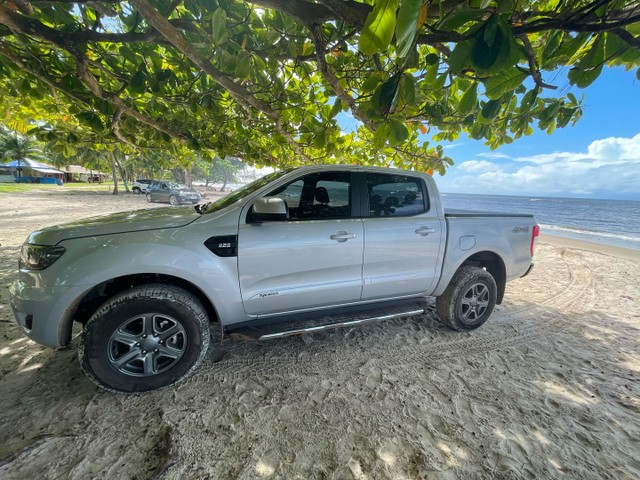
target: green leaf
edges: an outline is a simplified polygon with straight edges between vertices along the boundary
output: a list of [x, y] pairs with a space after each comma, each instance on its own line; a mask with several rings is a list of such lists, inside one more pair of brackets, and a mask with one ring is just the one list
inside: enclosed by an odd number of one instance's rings
[[399, 92], [402, 99], [406, 105], [414, 105], [416, 102], [416, 81], [414, 76], [404, 73], [401, 78], [399, 85]]
[[435, 79], [435, 80], [432, 85], [433, 90], [440, 90], [444, 87], [446, 80], [448, 76], [446, 72], [445, 72]]
[[234, 72], [235, 77], [242, 80], [246, 80], [250, 77], [251, 69], [251, 57], [246, 51], [242, 50], [238, 52], [237, 58], [237, 62], [235, 67]]
[[393, 146], [397, 145], [405, 141], [409, 136], [409, 132], [405, 124], [395, 119], [391, 119], [389, 124], [390, 130], [389, 143]]
[[377, 113], [383, 115], [387, 115], [397, 101], [399, 79], [397, 75], [394, 75], [379, 86], [374, 94], [372, 98], [372, 103]]
[[133, 92], [138, 93], [144, 93], [146, 84], [144, 72], [142, 66], [133, 76], [129, 82], [129, 86]]
[[94, 131], [98, 132], [102, 132], [104, 130], [104, 126], [100, 117], [95, 113], [91, 111], [87, 111], [77, 114], [76, 116], [81, 122], [91, 127]]
[[449, 57], [449, 64], [450, 70], [454, 73], [460, 73], [462, 70], [471, 66], [471, 53], [474, 48], [476, 43], [475, 39], [470, 39], [457, 44]]
[[386, 50], [391, 42], [396, 24], [396, 13], [398, 0], [378, 0], [373, 9], [368, 15], [359, 39], [359, 49], [363, 54], [371, 55]]
[[601, 64], [599, 67], [593, 68], [589, 70], [582, 70], [579, 68], [574, 68], [569, 71], [568, 76], [571, 85], [575, 85], [580, 88], [585, 88], [592, 84], [598, 77], [602, 71], [603, 67]]
[[476, 37], [476, 41], [471, 52], [471, 61], [476, 71], [483, 73], [489, 73], [498, 72], [507, 65], [510, 59], [511, 51], [511, 44], [509, 36], [514, 36], [508, 31], [506, 26], [500, 17], [494, 15], [489, 19]]
[[339, 113], [342, 111], [342, 102], [340, 98], [337, 98], [332, 108], [330, 113], [329, 118], [333, 118]]
[[475, 108], [477, 100], [477, 88], [478, 84], [474, 81], [468, 88], [460, 100], [458, 111], [462, 114], [467, 114]]
[[227, 41], [229, 37], [229, 33], [227, 27], [227, 16], [225, 10], [219, 6], [214, 12], [212, 16], [211, 22], [212, 32], [212, 38], [215, 45], [219, 45]]
[[483, 117], [489, 120], [495, 118], [498, 114], [500, 110], [501, 106], [501, 102], [498, 100], [491, 100], [483, 105], [481, 112]]
[[419, 27], [418, 23], [423, 3], [423, 0], [402, 0], [397, 16], [396, 33], [396, 48], [398, 57], [402, 58], [406, 57], [413, 45]]
[[555, 30], [549, 35], [542, 53], [542, 65], [546, 64], [549, 59], [556, 53], [561, 44], [564, 34], [563, 30]]
[[497, 99], [501, 97], [506, 93], [515, 90], [527, 78], [527, 74], [515, 68], [511, 68], [503, 73], [490, 78], [485, 83], [485, 93], [488, 98], [493, 99]]
[[483, 9], [461, 9], [466, 7], [462, 6], [456, 8], [446, 15], [443, 19], [437, 26], [437, 30], [447, 30], [452, 31], [471, 21], [478, 19], [482, 15], [486, 13]]
[[388, 123], [384, 123], [377, 127], [373, 137], [373, 144], [375, 149], [381, 149], [385, 144], [390, 134], [390, 127]]
[[592, 84], [600, 74], [603, 68], [605, 51], [605, 43], [602, 36], [598, 35], [589, 50], [576, 65], [574, 68], [569, 71], [568, 76], [570, 83], [581, 88], [585, 88]]

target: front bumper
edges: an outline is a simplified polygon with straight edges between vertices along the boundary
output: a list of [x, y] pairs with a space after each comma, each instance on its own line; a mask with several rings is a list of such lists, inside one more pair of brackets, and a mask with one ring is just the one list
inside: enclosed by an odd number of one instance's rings
[[70, 336], [72, 320], [71, 316], [79, 298], [81, 298], [81, 292], [76, 291], [77, 287], [38, 287], [30, 286], [17, 279], [10, 288], [10, 303], [17, 323], [29, 338], [40, 344], [54, 348], [66, 345], [70, 341]]

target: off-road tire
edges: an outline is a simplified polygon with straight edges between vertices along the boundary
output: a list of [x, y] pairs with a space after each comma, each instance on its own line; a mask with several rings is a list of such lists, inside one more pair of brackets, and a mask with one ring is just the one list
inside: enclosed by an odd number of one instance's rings
[[[85, 325], [78, 348], [78, 356], [82, 370], [95, 383], [105, 389], [116, 392], [135, 393], [158, 389], [185, 379], [192, 374], [205, 356], [210, 340], [209, 318], [204, 307], [196, 297], [182, 288], [160, 284], [150, 284], [132, 288], [111, 298], [97, 310]], [[131, 331], [131, 325], [142, 325], [142, 332], [154, 333], [143, 338], [141, 333]], [[157, 371], [147, 371], [146, 363], [147, 359], [151, 365], [158, 366]], [[131, 360], [122, 365], [118, 363], [130, 356]], [[177, 358], [163, 355], [163, 350], [170, 353]], [[135, 368], [143, 368], [143, 372], [137, 372]], [[168, 325], [167, 330], [163, 331], [163, 324]], [[131, 345], [124, 345], [131, 339]], [[122, 348], [128, 349], [121, 353]]]
[[496, 283], [492, 275], [482, 268], [471, 266], [463, 266], [455, 274], [442, 295], [436, 299], [436, 311], [441, 323], [457, 331], [473, 330], [485, 323], [493, 311], [497, 297], [497, 288]]

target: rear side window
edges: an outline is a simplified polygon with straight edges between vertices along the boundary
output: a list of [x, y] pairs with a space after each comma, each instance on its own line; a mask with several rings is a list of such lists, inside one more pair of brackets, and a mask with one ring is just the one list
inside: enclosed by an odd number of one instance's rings
[[367, 173], [367, 184], [369, 216], [373, 217], [386, 216], [407, 216], [416, 215], [427, 211], [429, 207], [423, 186], [423, 181], [416, 177], [391, 174], [373, 174]]

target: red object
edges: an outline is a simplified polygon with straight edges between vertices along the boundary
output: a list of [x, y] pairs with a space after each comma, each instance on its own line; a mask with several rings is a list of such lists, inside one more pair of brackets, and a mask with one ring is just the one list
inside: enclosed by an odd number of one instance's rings
[[532, 235], [530, 249], [531, 255], [533, 258], [535, 246], [535, 242], [538, 237], [540, 232], [540, 228], [539, 225], [535, 225], [532, 230]]

